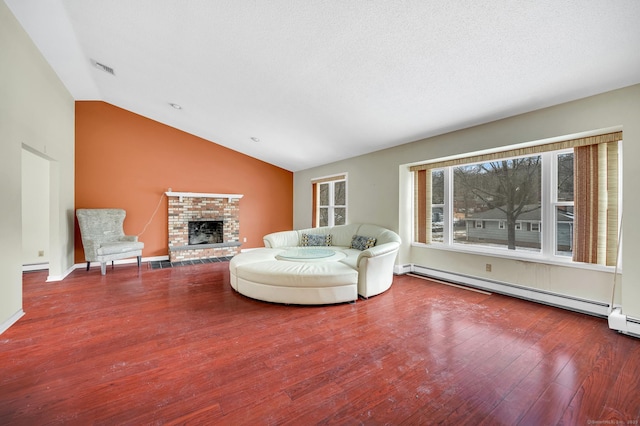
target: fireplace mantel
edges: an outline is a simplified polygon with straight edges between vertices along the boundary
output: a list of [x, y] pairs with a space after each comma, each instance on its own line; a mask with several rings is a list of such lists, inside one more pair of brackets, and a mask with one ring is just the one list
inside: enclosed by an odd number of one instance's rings
[[180, 197], [181, 200], [183, 197], [202, 198], [227, 198], [230, 203], [232, 199], [241, 199], [243, 196], [243, 194], [226, 194], [206, 193], [184, 192], [171, 192], [169, 191], [164, 193], [168, 196]]

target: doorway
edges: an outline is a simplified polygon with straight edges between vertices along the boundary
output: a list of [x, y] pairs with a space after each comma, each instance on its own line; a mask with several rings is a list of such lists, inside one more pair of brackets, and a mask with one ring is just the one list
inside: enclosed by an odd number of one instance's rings
[[50, 254], [50, 164], [49, 160], [23, 146], [22, 153], [22, 246], [22, 259], [23, 271], [42, 270], [49, 270]]

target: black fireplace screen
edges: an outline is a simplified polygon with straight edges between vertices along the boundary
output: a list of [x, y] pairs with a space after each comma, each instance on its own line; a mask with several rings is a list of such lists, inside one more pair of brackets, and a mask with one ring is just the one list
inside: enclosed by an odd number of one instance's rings
[[188, 221], [188, 237], [189, 245], [206, 244], [214, 244], [223, 243], [223, 221]]

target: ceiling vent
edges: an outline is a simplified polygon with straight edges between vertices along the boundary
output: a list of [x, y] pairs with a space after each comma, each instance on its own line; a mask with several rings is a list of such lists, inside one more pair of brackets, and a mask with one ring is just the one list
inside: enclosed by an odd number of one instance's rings
[[105, 72], [115, 76], [115, 74], [114, 69], [108, 66], [91, 59], [92, 64], [97, 68]]

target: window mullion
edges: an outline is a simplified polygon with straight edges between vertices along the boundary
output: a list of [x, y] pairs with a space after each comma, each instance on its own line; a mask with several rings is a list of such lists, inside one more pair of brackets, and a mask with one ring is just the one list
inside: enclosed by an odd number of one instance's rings
[[556, 227], [555, 213], [557, 197], [557, 158], [553, 152], [542, 153], [542, 171], [541, 206], [541, 224], [542, 228], [541, 237], [541, 252], [543, 256], [552, 256], [555, 254], [556, 236], [557, 232]]
[[453, 211], [453, 181], [452, 179], [453, 167], [448, 167], [444, 169], [443, 177], [444, 175], [444, 207], [443, 212], [445, 219], [443, 222], [443, 244], [451, 245], [453, 241], [454, 220]]
[[328, 208], [329, 212], [329, 226], [334, 226], [335, 222], [335, 183], [333, 180], [329, 185], [329, 204]]

